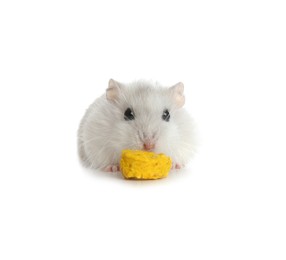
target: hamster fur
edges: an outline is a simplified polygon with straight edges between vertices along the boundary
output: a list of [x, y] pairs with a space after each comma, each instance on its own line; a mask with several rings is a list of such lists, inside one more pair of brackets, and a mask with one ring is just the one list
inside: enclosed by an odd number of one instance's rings
[[185, 101], [184, 92], [184, 85], [180, 83], [168, 88], [160, 86], [158, 83], [153, 83], [145, 81], [138, 81], [128, 84], [123, 84], [111, 79], [105, 94], [98, 98], [90, 105], [81, 121], [78, 133], [78, 150], [80, 159], [85, 166], [106, 171], [118, 171], [121, 154], [122, 150], [127, 149], [154, 151], [156, 153], [163, 153], [171, 157], [173, 163], [173, 167], [178, 169], [184, 166], [189, 160], [194, 151], [195, 146], [194, 139], [194, 129], [191, 117], [183, 107]]

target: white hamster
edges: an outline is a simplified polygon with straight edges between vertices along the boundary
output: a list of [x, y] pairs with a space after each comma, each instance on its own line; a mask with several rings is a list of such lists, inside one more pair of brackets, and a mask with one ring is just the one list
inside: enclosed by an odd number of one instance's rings
[[123, 84], [111, 79], [105, 94], [95, 100], [87, 110], [80, 124], [78, 132], [78, 150], [80, 158], [84, 165], [89, 167], [106, 171], [118, 171], [121, 154], [122, 150], [127, 149], [142, 150], [153, 151], [157, 153], [163, 153], [171, 157], [173, 164], [173, 168], [179, 169], [185, 165], [189, 160], [194, 151], [194, 129], [191, 117], [183, 107], [185, 102], [184, 91], [184, 86], [181, 82], [171, 87], [163, 87], [158, 84], [145, 81], [138, 81], [128, 84]]

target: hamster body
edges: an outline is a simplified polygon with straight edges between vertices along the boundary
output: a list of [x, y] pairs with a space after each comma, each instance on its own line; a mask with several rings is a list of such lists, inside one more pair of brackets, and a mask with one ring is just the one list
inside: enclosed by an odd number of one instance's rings
[[111, 79], [105, 94], [98, 98], [90, 105], [81, 121], [78, 133], [78, 150], [80, 158], [85, 166], [106, 171], [118, 171], [122, 150], [126, 149], [143, 150], [152, 151], [158, 153], [163, 153], [171, 157], [173, 163], [173, 167], [178, 169], [184, 166], [189, 160], [194, 151], [194, 135], [192, 119], [183, 107], [185, 101], [183, 84], [179, 83], [169, 88], [163, 87], [159, 85], [144, 81], [140, 81], [129, 84], [122, 84]]

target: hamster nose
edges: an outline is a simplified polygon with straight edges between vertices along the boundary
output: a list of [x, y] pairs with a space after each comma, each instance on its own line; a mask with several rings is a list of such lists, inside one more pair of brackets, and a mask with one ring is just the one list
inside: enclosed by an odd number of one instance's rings
[[153, 150], [155, 148], [155, 144], [150, 142], [145, 142], [144, 145], [144, 150], [149, 151]]

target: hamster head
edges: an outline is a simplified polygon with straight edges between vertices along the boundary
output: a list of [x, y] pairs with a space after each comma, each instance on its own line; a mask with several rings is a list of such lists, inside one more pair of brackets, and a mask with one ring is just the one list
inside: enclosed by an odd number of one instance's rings
[[153, 151], [157, 153], [164, 153], [176, 159], [180, 150], [178, 146], [183, 139], [184, 132], [181, 128], [185, 123], [182, 108], [185, 102], [184, 91], [184, 86], [181, 82], [171, 87], [163, 87], [157, 84], [143, 81], [134, 82], [130, 84], [122, 84], [111, 79], [108, 87], [106, 91], [106, 98], [110, 111], [112, 114], [113, 137], [116, 142], [116, 147], [118, 150], [131, 149]]

